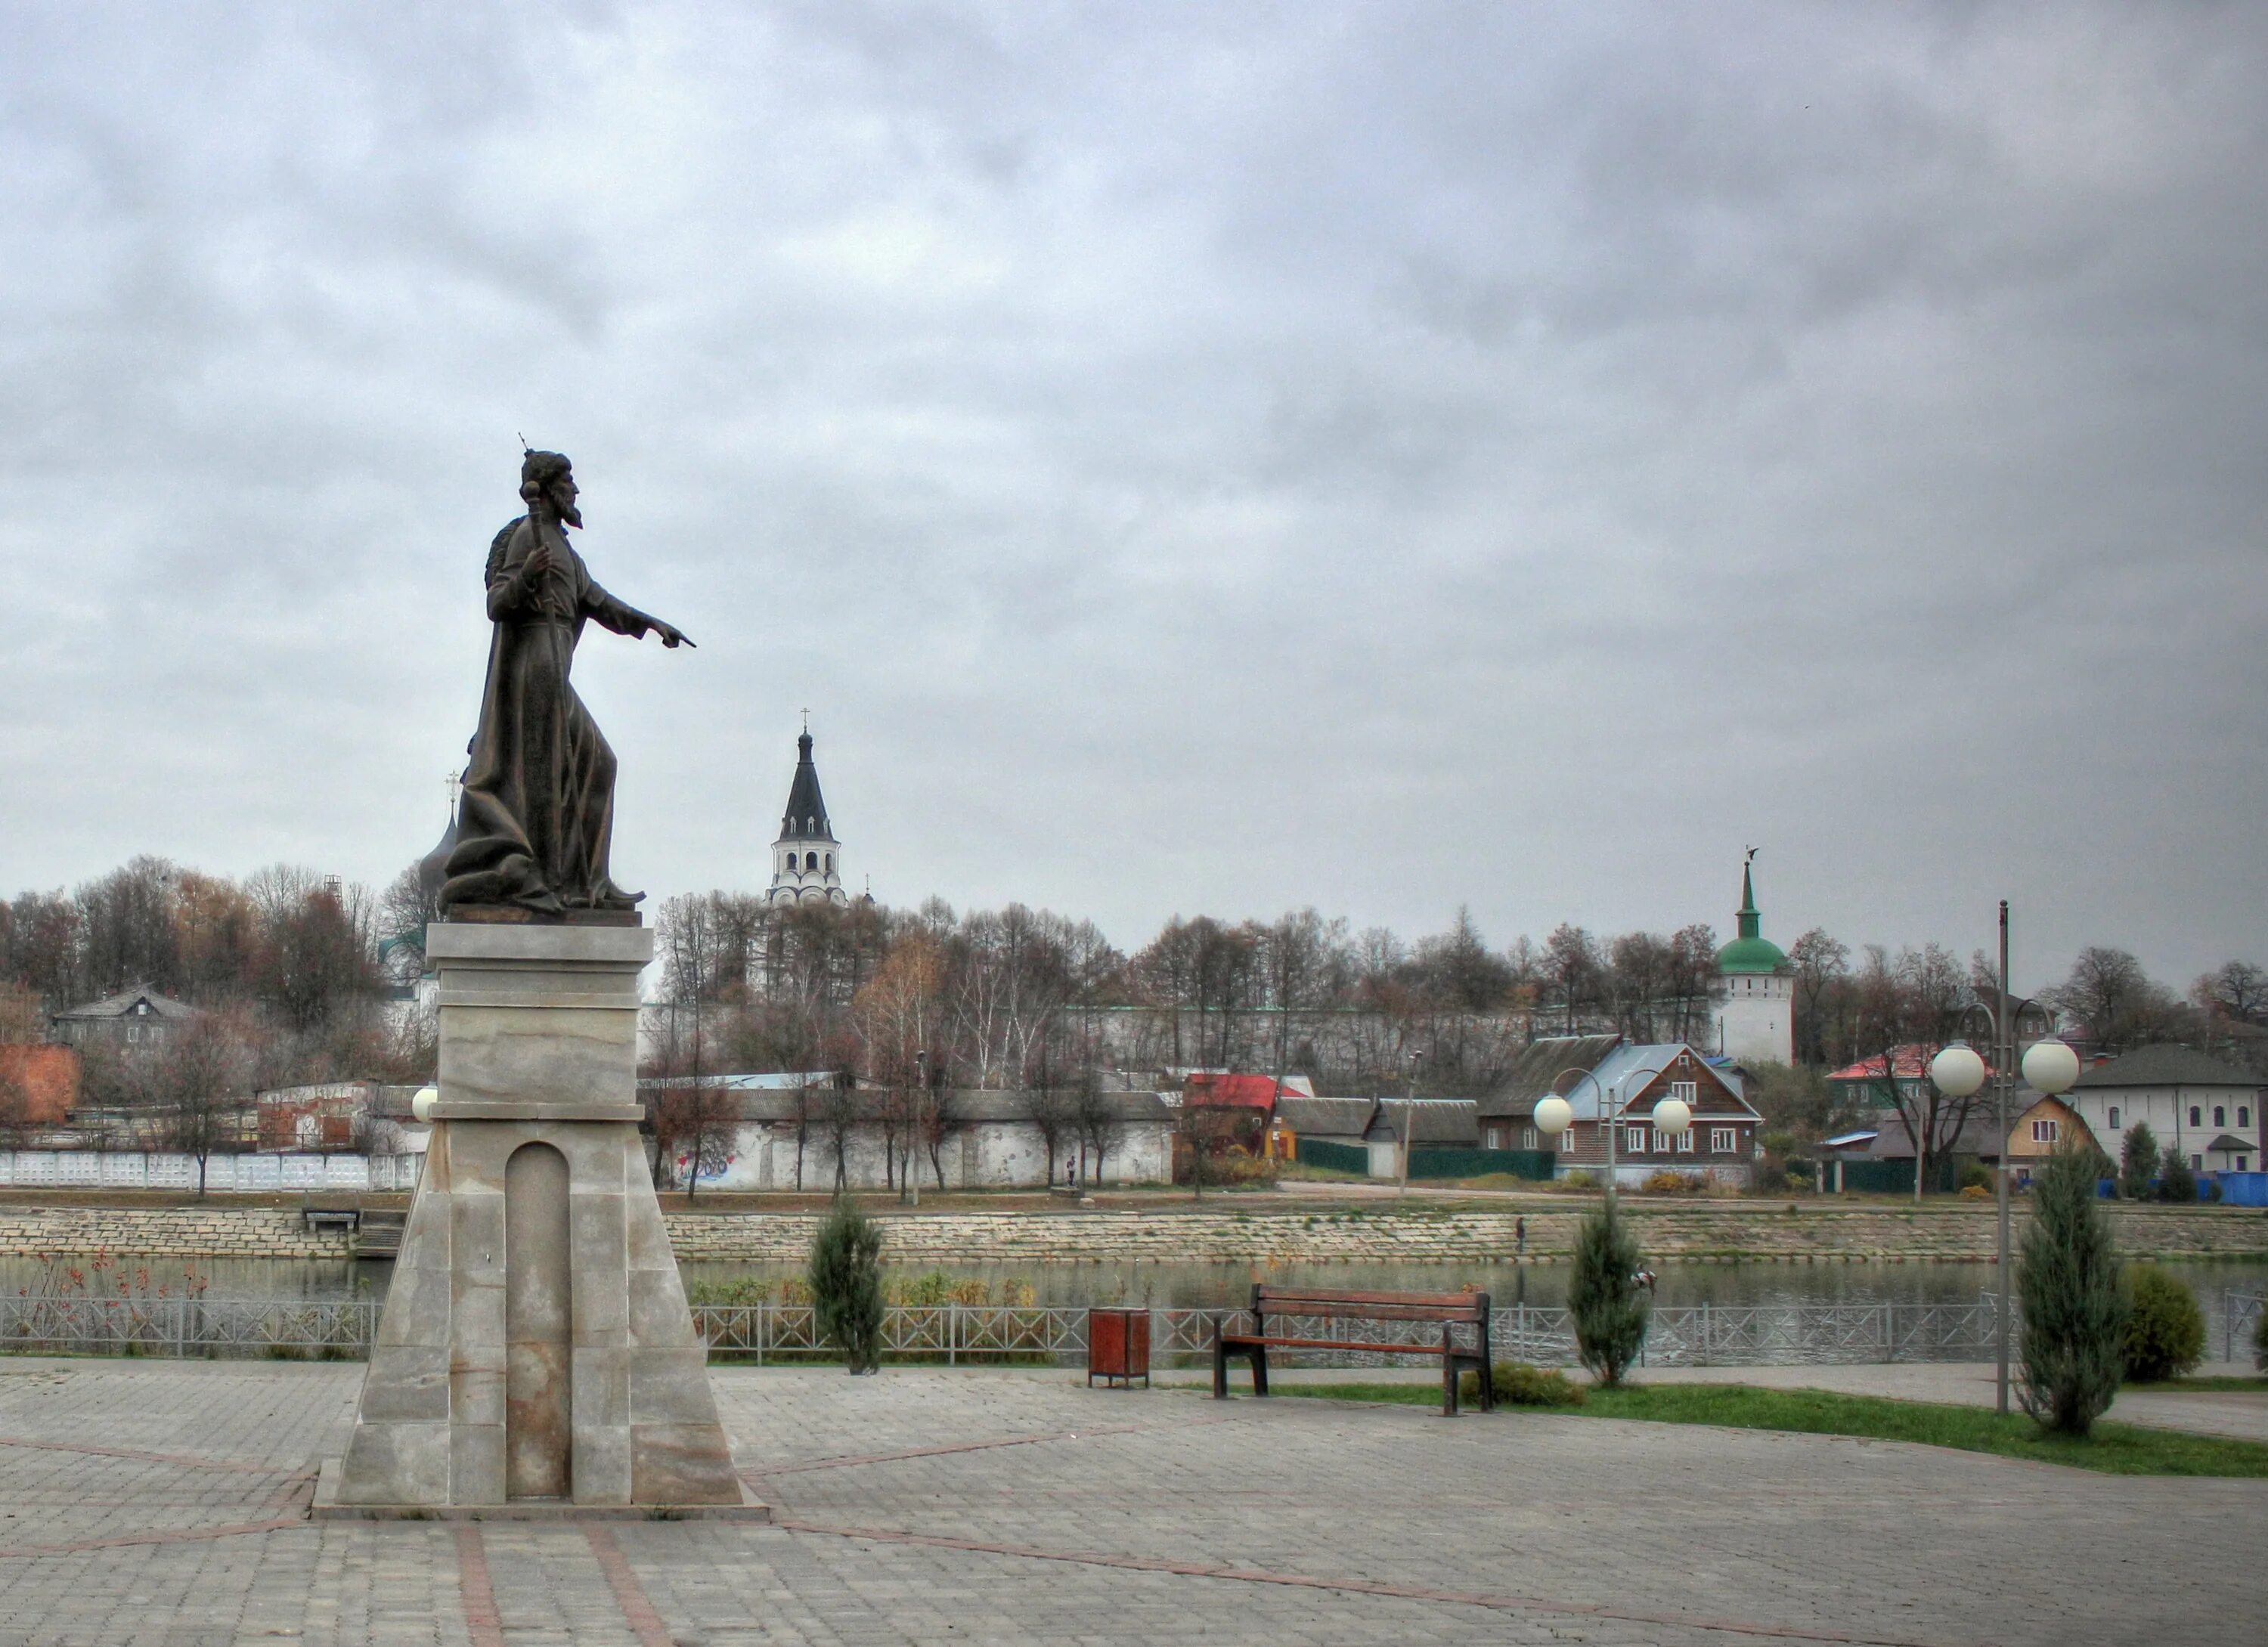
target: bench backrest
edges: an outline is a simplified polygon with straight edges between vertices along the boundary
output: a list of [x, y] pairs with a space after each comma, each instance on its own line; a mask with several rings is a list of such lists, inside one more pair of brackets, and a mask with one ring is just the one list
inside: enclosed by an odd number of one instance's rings
[[1490, 1317], [1490, 1295], [1479, 1292], [1435, 1293], [1379, 1292], [1254, 1285], [1250, 1307], [1256, 1320], [1273, 1314], [1388, 1320], [1419, 1320], [1486, 1323]]

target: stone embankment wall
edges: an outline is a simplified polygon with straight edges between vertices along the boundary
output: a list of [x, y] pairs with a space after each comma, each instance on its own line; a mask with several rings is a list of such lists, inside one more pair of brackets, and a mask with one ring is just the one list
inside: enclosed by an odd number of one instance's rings
[[114, 1207], [96, 1206], [0, 1207], [0, 1256], [75, 1256], [99, 1253], [172, 1257], [343, 1260], [350, 1254], [348, 1237], [341, 1232], [308, 1230], [296, 1208], [211, 1204], [201, 1206]]
[[[1271, 1261], [1442, 1264], [1509, 1261], [1516, 1250], [1515, 1212], [1337, 1215], [1206, 1210], [1005, 1215], [881, 1216], [885, 1255], [902, 1262], [1038, 1264], [1093, 1261]], [[1876, 1209], [1785, 1211], [1720, 1204], [1705, 1209], [1630, 1209], [1638, 1239], [1648, 1258], [1693, 1261], [1989, 1261], [1996, 1254], [1996, 1224], [1990, 1208], [1904, 1212]], [[2257, 1213], [2110, 1209], [2120, 1249], [2137, 1256], [2268, 1256], [2268, 1219]], [[665, 1217], [681, 1261], [802, 1261], [819, 1220], [812, 1215], [676, 1215]], [[1572, 1254], [1580, 1210], [1527, 1212], [1527, 1255], [1535, 1261], [1564, 1261]]]
[[[1255, 1211], [1226, 1198], [1203, 1207], [1039, 1212], [882, 1214], [886, 1253], [898, 1262], [1028, 1265], [1095, 1261], [1298, 1261], [1454, 1265], [1508, 1261], [1515, 1251], [1514, 1211], [1406, 1210]], [[1643, 1250], [1653, 1259], [1786, 1261], [1990, 1260], [1996, 1230], [1991, 1206], [1904, 1210], [1799, 1203], [1794, 1213], [1759, 1202], [1663, 1206], [1626, 1202]], [[119, 1254], [213, 1258], [345, 1259], [350, 1249], [343, 1233], [306, 1230], [296, 1208], [215, 1205], [0, 1207], [0, 1257]], [[2268, 1217], [2245, 1210], [2117, 1208], [2108, 1209], [2120, 1249], [2134, 1255], [2268, 1257]], [[817, 1218], [807, 1213], [679, 1213], [665, 1216], [678, 1255], [685, 1261], [800, 1263], [806, 1256]], [[1540, 1261], [1564, 1261], [1571, 1251], [1580, 1209], [1528, 1210], [1528, 1256]]]

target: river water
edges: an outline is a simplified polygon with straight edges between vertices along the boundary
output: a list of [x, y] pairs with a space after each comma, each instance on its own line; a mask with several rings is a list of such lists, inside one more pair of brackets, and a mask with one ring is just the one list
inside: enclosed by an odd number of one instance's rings
[[[1498, 1306], [1563, 1305], [1569, 1268], [1564, 1261], [1530, 1266], [1329, 1263], [1071, 1263], [1048, 1265], [893, 1266], [889, 1276], [899, 1281], [936, 1268], [955, 1281], [980, 1281], [995, 1301], [1017, 1283], [1029, 1284], [1034, 1302], [1045, 1305], [1132, 1304], [1160, 1308], [1232, 1306], [1243, 1303], [1255, 1282], [1360, 1290], [1447, 1291], [1471, 1283], [1488, 1291]], [[1994, 1266], [1975, 1262], [1679, 1263], [1660, 1262], [1655, 1299], [1663, 1305], [1719, 1305], [1969, 1303], [1993, 1287]], [[77, 1263], [81, 1283], [61, 1283], [71, 1290], [115, 1291], [122, 1282], [137, 1291], [178, 1291], [201, 1279], [207, 1298], [328, 1299], [357, 1296], [382, 1298], [391, 1277], [391, 1264], [265, 1260], [128, 1261], [101, 1276]], [[2190, 1283], [2216, 1330], [2226, 1293], [2268, 1295], [2268, 1260], [2165, 1263], [2163, 1269]], [[781, 1281], [801, 1276], [801, 1266], [689, 1263], [681, 1268], [688, 1284]], [[0, 1290], [36, 1293], [55, 1290], [49, 1266], [37, 1260], [0, 1258]]]

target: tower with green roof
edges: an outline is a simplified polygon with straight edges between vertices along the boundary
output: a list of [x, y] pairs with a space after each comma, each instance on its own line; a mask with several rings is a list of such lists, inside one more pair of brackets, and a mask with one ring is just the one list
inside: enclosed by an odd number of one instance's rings
[[1756, 850], [1750, 848], [1743, 866], [1742, 904], [1737, 913], [1738, 936], [1717, 952], [1718, 993], [1712, 1018], [1716, 1051], [1742, 1062], [1793, 1062], [1793, 976], [1785, 952], [1763, 936], [1753, 886], [1753, 860]]

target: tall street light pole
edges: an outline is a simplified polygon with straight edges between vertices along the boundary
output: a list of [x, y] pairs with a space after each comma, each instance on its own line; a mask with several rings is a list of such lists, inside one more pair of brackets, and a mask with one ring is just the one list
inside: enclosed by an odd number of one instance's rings
[[1414, 1136], [1415, 1091], [1418, 1067], [1424, 1055], [1422, 1050], [1411, 1050], [1408, 1055], [1410, 1073], [1407, 1085], [1397, 1195], [1406, 1195], [1410, 1173], [1411, 1147]]
[[[2005, 1417], [2010, 1410], [2013, 1270], [2010, 1211], [2009, 1105], [2017, 1073], [2018, 1014], [2032, 1004], [2012, 997], [2008, 987], [2010, 945], [2009, 905], [2005, 899], [1999, 905], [1999, 968], [1992, 1001], [1978, 1007], [1991, 1017], [1992, 1076], [1996, 1098], [1996, 1411]], [[2049, 1035], [2023, 1051], [2021, 1062], [2023, 1079], [2035, 1090], [2051, 1097], [2067, 1092], [2079, 1076], [2078, 1056], [2065, 1042]], [[1940, 1092], [1956, 1100], [1974, 1096], [1988, 1076], [1983, 1059], [1966, 1043], [1957, 1042], [1942, 1049], [1932, 1062], [1928, 1077]], [[1916, 1163], [1918, 1194], [1923, 1151], [1917, 1139]]]

